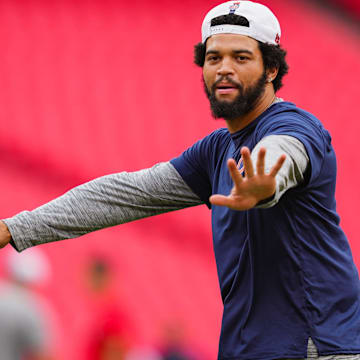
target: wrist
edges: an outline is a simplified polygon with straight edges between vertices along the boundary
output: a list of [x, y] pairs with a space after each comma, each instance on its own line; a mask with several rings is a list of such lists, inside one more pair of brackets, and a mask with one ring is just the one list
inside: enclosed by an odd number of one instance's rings
[[274, 199], [276, 192], [274, 192], [274, 194], [269, 197], [268, 197], [257, 202], [256, 206], [262, 205], [272, 201]]

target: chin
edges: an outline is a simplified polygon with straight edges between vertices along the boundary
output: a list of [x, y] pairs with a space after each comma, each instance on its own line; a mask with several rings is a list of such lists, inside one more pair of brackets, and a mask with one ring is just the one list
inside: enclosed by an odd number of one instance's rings
[[220, 97], [220, 98], [216, 96], [216, 100], [220, 102], [227, 103], [232, 103], [234, 102], [236, 98]]

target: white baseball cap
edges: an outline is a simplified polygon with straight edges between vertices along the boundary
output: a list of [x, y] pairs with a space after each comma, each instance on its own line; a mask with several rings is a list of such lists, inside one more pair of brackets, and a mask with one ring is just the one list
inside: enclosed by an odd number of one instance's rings
[[[215, 7], [208, 12], [202, 24], [202, 41], [204, 44], [209, 37], [216, 34], [225, 33], [245, 35], [264, 43], [276, 45], [280, 43], [281, 32], [280, 25], [276, 17], [269, 8], [261, 4], [250, 1], [228, 1]], [[229, 14], [233, 14], [245, 17], [249, 23], [249, 27], [245, 26], [227, 24], [211, 26], [211, 21], [216, 17]]]

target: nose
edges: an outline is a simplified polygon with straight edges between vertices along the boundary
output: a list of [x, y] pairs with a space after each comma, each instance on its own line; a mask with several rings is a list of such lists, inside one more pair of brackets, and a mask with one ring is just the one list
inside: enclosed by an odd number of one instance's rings
[[234, 70], [232, 62], [230, 58], [226, 57], [224, 57], [221, 62], [219, 67], [217, 70], [217, 75], [220, 76], [234, 75]]

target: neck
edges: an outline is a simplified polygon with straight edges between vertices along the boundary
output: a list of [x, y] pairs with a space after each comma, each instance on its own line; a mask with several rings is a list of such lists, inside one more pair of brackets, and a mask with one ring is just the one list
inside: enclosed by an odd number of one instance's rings
[[233, 120], [226, 120], [227, 127], [230, 133], [234, 133], [244, 128], [252, 122], [258, 117], [275, 101], [276, 97], [273, 89], [272, 84], [267, 84], [264, 93], [259, 99], [255, 105], [254, 109], [248, 113], [240, 117]]

